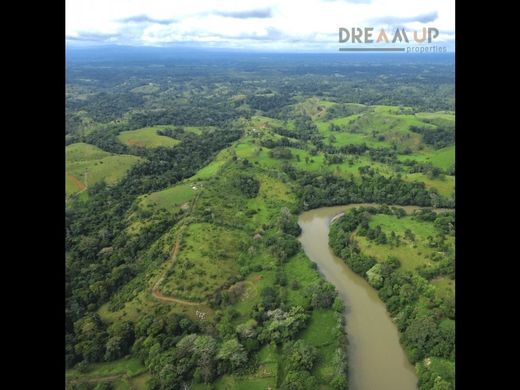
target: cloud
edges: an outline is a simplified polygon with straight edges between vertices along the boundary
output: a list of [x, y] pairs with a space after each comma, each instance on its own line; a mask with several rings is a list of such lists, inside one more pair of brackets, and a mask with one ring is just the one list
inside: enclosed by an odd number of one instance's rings
[[436, 10], [432, 12], [408, 17], [398, 17], [388, 16], [372, 19], [373, 22], [382, 24], [393, 25], [407, 23], [415, 22], [422, 23], [428, 23], [434, 21], [438, 18], [438, 14]]
[[123, 23], [153, 23], [166, 25], [171, 24], [176, 22], [176, 20], [174, 19], [162, 19], [164, 20], [152, 18], [144, 14], [140, 14], [142, 15], [137, 15], [121, 19], [119, 21]]
[[93, 44], [114, 43], [133, 46], [184, 44], [195, 42], [222, 47], [242, 47], [246, 49], [261, 48], [290, 51], [311, 48], [326, 51], [338, 51], [337, 27], [403, 27], [415, 30], [430, 26], [438, 29], [441, 33], [437, 40], [453, 41], [453, 35], [445, 34], [454, 30], [454, 0], [397, 0], [390, 2], [383, 0], [308, 0], [299, 2], [292, 0], [241, 0], [239, 9], [236, 0], [189, 1], [183, 0], [66, 0], [66, 35], [68, 44], [81, 45], [84, 40]]
[[256, 9], [244, 11], [218, 11], [212, 12], [212, 14], [225, 17], [241, 19], [258, 18], [269, 18], [273, 15], [271, 9], [268, 8], [264, 9]]
[[77, 41], [100, 42], [107, 42], [114, 38], [120, 34], [105, 33], [95, 32], [80, 32], [75, 35], [67, 35], [66, 38], [68, 40]]
[[369, 4], [373, 2], [373, 0], [322, 0], [325, 2], [334, 2], [338, 1], [347, 3], [360, 4]]
[[265, 29], [265, 33], [253, 34], [240, 34], [236, 37], [232, 37], [228, 36], [224, 38], [236, 38], [243, 39], [258, 40], [267, 41], [271, 40], [272, 41], [286, 39], [287, 37], [283, 32], [278, 29], [271, 27]]

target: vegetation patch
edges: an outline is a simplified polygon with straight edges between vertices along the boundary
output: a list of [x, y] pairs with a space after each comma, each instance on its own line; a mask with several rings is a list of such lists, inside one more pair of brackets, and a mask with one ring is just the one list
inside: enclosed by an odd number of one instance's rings
[[83, 143], [67, 145], [66, 150], [66, 194], [69, 195], [82, 191], [88, 187], [100, 182], [104, 182], [112, 185], [118, 182], [128, 171], [131, 167], [144, 160], [140, 157], [129, 155], [119, 155], [108, 153], [92, 145]]
[[123, 143], [130, 146], [144, 147], [148, 148], [167, 147], [172, 147], [178, 144], [180, 141], [173, 138], [158, 134], [158, 131], [169, 127], [167, 126], [154, 126], [152, 127], [147, 127], [135, 130], [121, 132], [118, 136], [118, 139]]

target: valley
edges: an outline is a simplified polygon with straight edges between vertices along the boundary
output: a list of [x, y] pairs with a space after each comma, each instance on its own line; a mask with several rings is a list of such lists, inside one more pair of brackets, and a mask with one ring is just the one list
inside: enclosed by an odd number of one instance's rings
[[[234, 57], [155, 59], [129, 64], [70, 62], [67, 75], [66, 194], [66, 388], [165, 389], [189, 388], [198, 389], [454, 389], [455, 115], [453, 101], [453, 65], [449, 57], [432, 61], [417, 58], [399, 66], [381, 57], [373, 66], [363, 55], [352, 63], [337, 59], [321, 67], [316, 57], [268, 57], [263, 60], [238, 54]], [[418, 69], [435, 69], [425, 81], [417, 82]], [[373, 369], [385, 375], [369, 379]], [[331, 218], [344, 211], [330, 226]]]

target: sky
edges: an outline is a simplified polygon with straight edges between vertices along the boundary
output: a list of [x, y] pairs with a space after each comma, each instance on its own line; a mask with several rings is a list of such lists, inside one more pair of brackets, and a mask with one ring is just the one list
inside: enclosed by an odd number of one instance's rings
[[396, 28], [403, 28], [407, 31], [421, 31], [425, 27], [433, 27], [441, 31], [432, 44], [447, 47], [448, 51], [454, 51], [455, 23], [455, 0], [281, 0], [275, 1], [261, 0], [66, 0], [66, 45], [71, 46], [103, 45], [148, 46], [174, 46], [241, 49], [272, 51], [337, 52], [339, 47], [350, 46], [339, 42], [339, 28], [372, 27], [378, 32], [383, 27], [391, 39]]

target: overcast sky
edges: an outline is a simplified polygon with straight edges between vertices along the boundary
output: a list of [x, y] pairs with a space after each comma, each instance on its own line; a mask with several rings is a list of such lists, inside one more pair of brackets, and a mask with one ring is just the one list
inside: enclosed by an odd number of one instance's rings
[[142, 46], [162, 46], [180, 44], [192, 46], [278, 51], [337, 51], [339, 46], [346, 46], [338, 43], [338, 28], [365, 27], [384, 28], [389, 32], [398, 27], [419, 31], [423, 27], [436, 27], [440, 33], [433, 44], [446, 46], [452, 51], [455, 33], [455, 0], [239, 0], [66, 0], [66, 45], [103, 45], [112, 44]]

